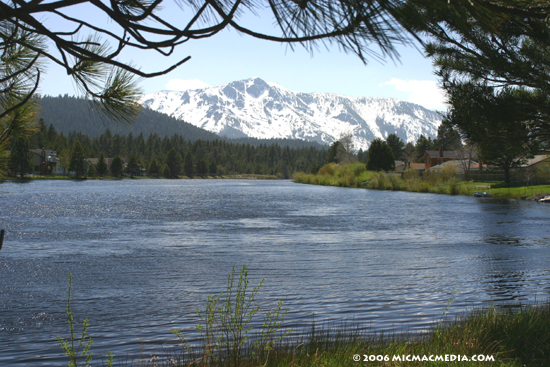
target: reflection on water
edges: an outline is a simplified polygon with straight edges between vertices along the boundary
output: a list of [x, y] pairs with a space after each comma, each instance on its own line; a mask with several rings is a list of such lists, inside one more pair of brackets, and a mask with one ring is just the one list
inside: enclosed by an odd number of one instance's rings
[[461, 312], [464, 307], [492, 302], [542, 300], [549, 294], [549, 234], [544, 229], [550, 218], [550, 207], [527, 202], [396, 192], [386, 192], [300, 185], [285, 181], [187, 180], [75, 181], [32, 182], [24, 185], [10, 183], [0, 184], [0, 226], [8, 231], [0, 257], [0, 365], [60, 365], [61, 352], [54, 338], [67, 332], [64, 313], [68, 271], [74, 273], [73, 302], [75, 315], [89, 318], [96, 356], [110, 348], [115, 354], [138, 353], [142, 345], [150, 350], [175, 341], [169, 328], [192, 329], [196, 322], [195, 310], [203, 305], [207, 295], [222, 292], [232, 265], [248, 264], [253, 285], [266, 277], [260, 304], [272, 306], [282, 297], [290, 311], [287, 319], [295, 330], [312, 322], [347, 319], [365, 328], [399, 330], [423, 330], [438, 320], [453, 291], [460, 287], [450, 311]]

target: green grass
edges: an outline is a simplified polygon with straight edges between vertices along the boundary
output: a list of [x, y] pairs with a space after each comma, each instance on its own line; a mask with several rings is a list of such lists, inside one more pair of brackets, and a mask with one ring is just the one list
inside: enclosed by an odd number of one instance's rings
[[[511, 367], [530, 366], [550, 366], [550, 303], [523, 307], [511, 307], [476, 309], [466, 312], [455, 320], [439, 326], [435, 323], [431, 330], [423, 334], [395, 334], [373, 333], [355, 328], [349, 324], [335, 324], [319, 327], [315, 325], [296, 339], [283, 339], [274, 345], [272, 349], [258, 357], [253, 346], [255, 339], [251, 338], [243, 347], [241, 360], [236, 365], [222, 353], [215, 356], [205, 364], [202, 351], [185, 349], [153, 357], [136, 356], [133, 360], [128, 358], [120, 359], [115, 365], [152, 367], [209, 366], [238, 366], [295, 367], [386, 366], [507, 366]], [[488, 361], [444, 361], [446, 355], [470, 359], [474, 356], [483, 355]], [[421, 361], [425, 355], [428, 360], [431, 356], [435, 361]], [[365, 356], [369, 357], [375, 360], [364, 361]], [[353, 360], [357, 354], [361, 361]], [[444, 360], [435, 360], [439, 355]], [[420, 360], [412, 361], [417, 355]], [[408, 355], [411, 361], [405, 361]]]
[[[460, 318], [439, 328], [435, 325], [431, 331], [423, 335], [402, 334], [388, 335], [380, 333], [376, 334], [355, 329], [348, 325], [335, 325], [322, 328], [312, 328], [297, 340], [284, 340], [276, 345], [269, 353], [264, 354], [260, 361], [245, 347], [244, 356], [239, 366], [307, 367], [320, 366], [330, 367], [367, 365], [376, 366], [550, 366], [550, 307], [548, 303], [543, 305], [519, 308], [483, 309], [472, 310]], [[164, 361], [160, 360], [144, 362], [143, 366], [234, 366], [221, 357], [206, 364], [201, 363], [200, 354], [195, 355], [183, 353]], [[479, 362], [467, 361], [445, 361], [445, 355], [471, 358], [480, 355], [493, 360]], [[443, 361], [411, 361], [395, 360], [394, 356], [414, 358], [415, 356], [435, 359], [442, 355]], [[364, 361], [365, 355], [374, 357], [374, 361]], [[354, 361], [354, 355], [360, 355], [360, 362]]]
[[[92, 361], [92, 339], [87, 330], [88, 324], [85, 318], [79, 333], [71, 308], [71, 274], [69, 280], [66, 312], [68, 316], [69, 333], [67, 339], [60, 337], [56, 338], [68, 358], [68, 366], [139, 366], [144, 367], [223, 366], [230, 367], [253, 366], [280, 367], [401, 366], [550, 366], [550, 302], [525, 306], [515, 305], [471, 309], [452, 321], [444, 319], [456, 292], [452, 296], [439, 322], [434, 322], [433, 327], [424, 333], [394, 334], [375, 333], [359, 329], [351, 323], [331, 324], [320, 327], [313, 324], [310, 329], [293, 337], [290, 330], [283, 324], [286, 313], [281, 307], [283, 301], [267, 312], [261, 328], [253, 330], [251, 320], [257, 316], [260, 308], [254, 305], [257, 292], [262, 287], [263, 281], [251, 290], [248, 286], [247, 269], [245, 265], [238, 275], [234, 268], [228, 279], [227, 291], [215, 296], [209, 296], [204, 311], [199, 312], [197, 330], [201, 336], [201, 345], [194, 348], [190, 346], [183, 331], [172, 330], [181, 344], [171, 351], [165, 350], [161, 355], [113, 356], [110, 352], [95, 365]], [[482, 361], [471, 361], [474, 356], [481, 357]]]
[[402, 177], [394, 173], [374, 172], [365, 171], [363, 163], [356, 162], [351, 164], [342, 166], [334, 163], [328, 164], [320, 169], [317, 174], [296, 173], [293, 177], [293, 182], [308, 184], [331, 186], [374, 189], [379, 190], [391, 190], [456, 195], [465, 195], [470, 196], [479, 191], [491, 193], [492, 197], [518, 199], [534, 199], [538, 196], [550, 195], [550, 185], [526, 186], [507, 187], [500, 183], [470, 182], [460, 181], [451, 174], [435, 174], [425, 177], [419, 177], [418, 173], [411, 171], [404, 173]]

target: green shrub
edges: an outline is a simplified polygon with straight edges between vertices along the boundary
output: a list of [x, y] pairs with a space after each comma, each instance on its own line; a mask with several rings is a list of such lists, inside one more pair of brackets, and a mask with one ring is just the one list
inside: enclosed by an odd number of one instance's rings
[[368, 182], [367, 187], [369, 189], [378, 189], [379, 187], [379, 175], [380, 174], [376, 173], [372, 175], [371, 176]]
[[408, 169], [403, 172], [403, 179], [409, 181], [407, 180], [412, 180], [420, 177], [420, 175], [418, 171], [414, 169]]
[[408, 181], [408, 185], [409, 191], [418, 192], [430, 192], [430, 188], [432, 185], [429, 181], [421, 178], [416, 178]]
[[433, 193], [442, 194], [448, 194], [449, 192], [447, 183], [439, 181], [432, 185], [431, 184], [431, 189], [430, 187], [429, 192]]
[[378, 189], [381, 190], [391, 190], [393, 187], [390, 179], [388, 174], [386, 173], [380, 173], [378, 182], [379, 186]]
[[[253, 306], [257, 294], [266, 279], [261, 280], [259, 285], [248, 292], [248, 276], [247, 267], [243, 265], [235, 288], [235, 265], [228, 277], [227, 284], [227, 290], [216, 296], [208, 296], [204, 312], [196, 311], [201, 322], [196, 328], [202, 338], [203, 347], [202, 364], [209, 366], [241, 366], [245, 360], [253, 359], [257, 362], [272, 350], [275, 343], [289, 334], [290, 330], [281, 335], [277, 335], [288, 310], [282, 311], [282, 300], [279, 301], [276, 308], [267, 311], [262, 327], [256, 338], [250, 341], [250, 335], [253, 328], [251, 322], [259, 311], [259, 306]], [[180, 340], [189, 352], [189, 344], [181, 332], [176, 329], [171, 330]]]
[[[68, 367], [77, 367], [83, 363], [88, 367], [92, 360], [91, 344], [93, 344], [93, 340], [88, 334], [88, 327], [89, 325], [88, 318], [85, 318], [82, 324], [82, 328], [80, 333], [80, 337], [76, 337], [75, 326], [75, 322], [71, 306], [72, 286], [72, 273], [69, 272], [68, 277], [67, 301], [66, 312], [68, 319], [67, 321], [69, 326], [69, 339], [64, 339], [59, 336], [56, 339], [66, 355], [69, 359]], [[109, 350], [106, 359], [107, 367], [112, 367], [113, 363], [113, 356]]]
[[359, 162], [353, 162], [348, 165], [350, 174], [355, 177], [359, 176], [366, 171], [366, 167], [363, 163]]
[[461, 180], [460, 182], [457, 178], [453, 178], [448, 181], [449, 189], [449, 194], [452, 195], [458, 195], [460, 191]]
[[318, 174], [319, 175], [329, 176], [333, 176], [337, 169], [339, 165], [335, 163], [329, 163], [319, 169]]
[[394, 190], [402, 190], [406, 186], [404, 181], [398, 174], [394, 173], [388, 173], [387, 175], [389, 183], [391, 184], [391, 189]]
[[338, 165], [333, 175], [339, 178], [343, 177], [348, 175], [348, 166], [346, 165]]
[[295, 173], [294, 173], [292, 178], [293, 182], [299, 183], [310, 184], [311, 182], [311, 177], [312, 175], [305, 174], [304, 172], [297, 172]]

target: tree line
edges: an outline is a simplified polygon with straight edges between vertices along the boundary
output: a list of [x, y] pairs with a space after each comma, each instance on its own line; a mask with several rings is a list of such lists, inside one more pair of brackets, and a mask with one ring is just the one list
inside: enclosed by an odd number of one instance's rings
[[360, 149], [355, 155], [351, 134], [343, 135], [339, 140], [332, 143], [328, 150], [325, 161], [328, 163], [341, 163], [345, 164], [357, 161], [365, 163], [368, 170], [377, 171], [392, 171], [395, 167], [395, 160], [402, 160], [408, 162], [412, 162], [423, 163], [425, 152], [429, 150], [456, 150], [461, 149], [463, 145], [460, 133], [449, 121], [444, 120], [438, 129], [437, 137], [434, 139], [428, 136], [420, 135], [415, 143], [409, 142], [405, 143], [400, 137], [395, 134], [390, 134], [385, 140], [380, 138], [376, 139], [372, 142], [367, 150]]
[[[48, 59], [64, 68], [94, 109], [106, 119], [130, 122], [139, 116], [137, 76], [145, 78], [166, 74], [186, 62], [189, 57], [177, 61], [166, 69], [145, 72], [117, 58], [124, 47], [169, 55], [187, 39], [198, 39], [213, 36], [226, 27], [232, 27], [251, 37], [278, 42], [300, 44], [313, 51], [321, 42], [337, 42], [344, 50], [354, 52], [364, 63], [369, 58], [399, 57], [394, 46], [419, 41], [426, 55], [433, 59], [436, 74], [448, 97], [449, 108], [446, 118], [468, 144], [477, 146], [479, 155], [484, 162], [493, 162], [503, 168], [509, 182], [509, 168], [522, 164], [530, 154], [550, 152], [550, 57], [548, 51], [550, 45], [549, 8], [547, 1], [491, 0], [338, 1], [334, 2], [292, 1], [277, 2], [264, 16], [273, 16], [282, 33], [267, 35], [242, 26], [238, 14], [248, 11], [252, 13], [262, 4], [240, 3], [229, 6], [209, 1], [184, 10], [197, 12], [186, 26], [166, 22], [158, 12], [161, 1], [150, 2], [139, 0], [121, 6], [117, 1], [106, 4], [86, 1], [69, 4], [62, 2], [44, 5], [41, 1], [33, 2], [31, 7], [14, 2], [3, 5], [0, 18], [5, 24], [0, 30], [3, 63], [0, 69], [0, 159], [4, 157], [11, 136], [28, 135], [37, 116], [37, 99], [33, 99], [46, 65], [38, 59]], [[81, 17], [67, 17], [64, 12], [83, 3], [98, 7], [113, 21], [120, 26], [119, 32], [106, 31]], [[75, 26], [73, 32], [53, 31], [39, 20], [50, 16], [65, 18]], [[198, 18], [205, 22], [202, 27], [195, 23]], [[372, 46], [378, 46], [381, 53], [373, 52]], [[415, 145], [430, 144], [428, 139]], [[202, 19], [208, 13], [218, 15]], [[144, 28], [151, 38], [142, 35]], [[91, 29], [97, 36], [89, 36]], [[4, 166], [0, 163], [0, 175]]]
[[[94, 137], [78, 132], [73, 132], [66, 135], [58, 132], [51, 123], [48, 127], [43, 119], [39, 119], [37, 130], [31, 134], [26, 145], [32, 149], [42, 149], [53, 150], [58, 153], [58, 161], [64, 167], [80, 176], [102, 174], [110, 174], [117, 176], [126, 173], [131, 176], [144, 173], [158, 177], [162, 176], [172, 178], [183, 175], [190, 177], [195, 176], [209, 176], [235, 174], [252, 174], [275, 175], [281, 178], [288, 178], [296, 171], [308, 172], [324, 164], [327, 150], [314, 147], [292, 147], [275, 144], [260, 144], [256, 146], [248, 143], [236, 143], [221, 139], [189, 141], [179, 134], [161, 137], [154, 132], [146, 136], [142, 133], [135, 137], [132, 133], [126, 135], [114, 134], [108, 129], [102, 134]], [[99, 158], [97, 166], [90, 166], [93, 172], [85, 170], [82, 162], [89, 158]], [[108, 162], [108, 158], [115, 158], [108, 168], [112, 172], [105, 172], [102, 161]], [[126, 165], [125, 172], [117, 167], [119, 158]], [[15, 164], [11, 165], [12, 171], [18, 170]], [[112, 165], [116, 161], [114, 172]]]

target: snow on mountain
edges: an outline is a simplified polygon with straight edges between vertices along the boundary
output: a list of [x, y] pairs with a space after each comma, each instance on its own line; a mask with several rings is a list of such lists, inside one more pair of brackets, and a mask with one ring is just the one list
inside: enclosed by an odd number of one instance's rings
[[222, 136], [236, 138], [245, 136], [263, 139], [272, 138], [281, 138], [302, 139], [327, 144], [337, 141], [343, 133], [353, 133], [356, 148], [367, 149], [371, 141], [377, 138], [385, 138], [390, 134], [395, 133], [406, 142], [415, 142], [420, 135], [435, 137], [441, 121], [440, 115], [419, 105], [390, 98], [354, 97], [324, 93], [302, 93], [289, 90], [274, 83], [266, 82], [256, 77], [225, 84], [184, 91], [161, 91], [144, 95], [140, 102], [146, 107], [169, 115]]

